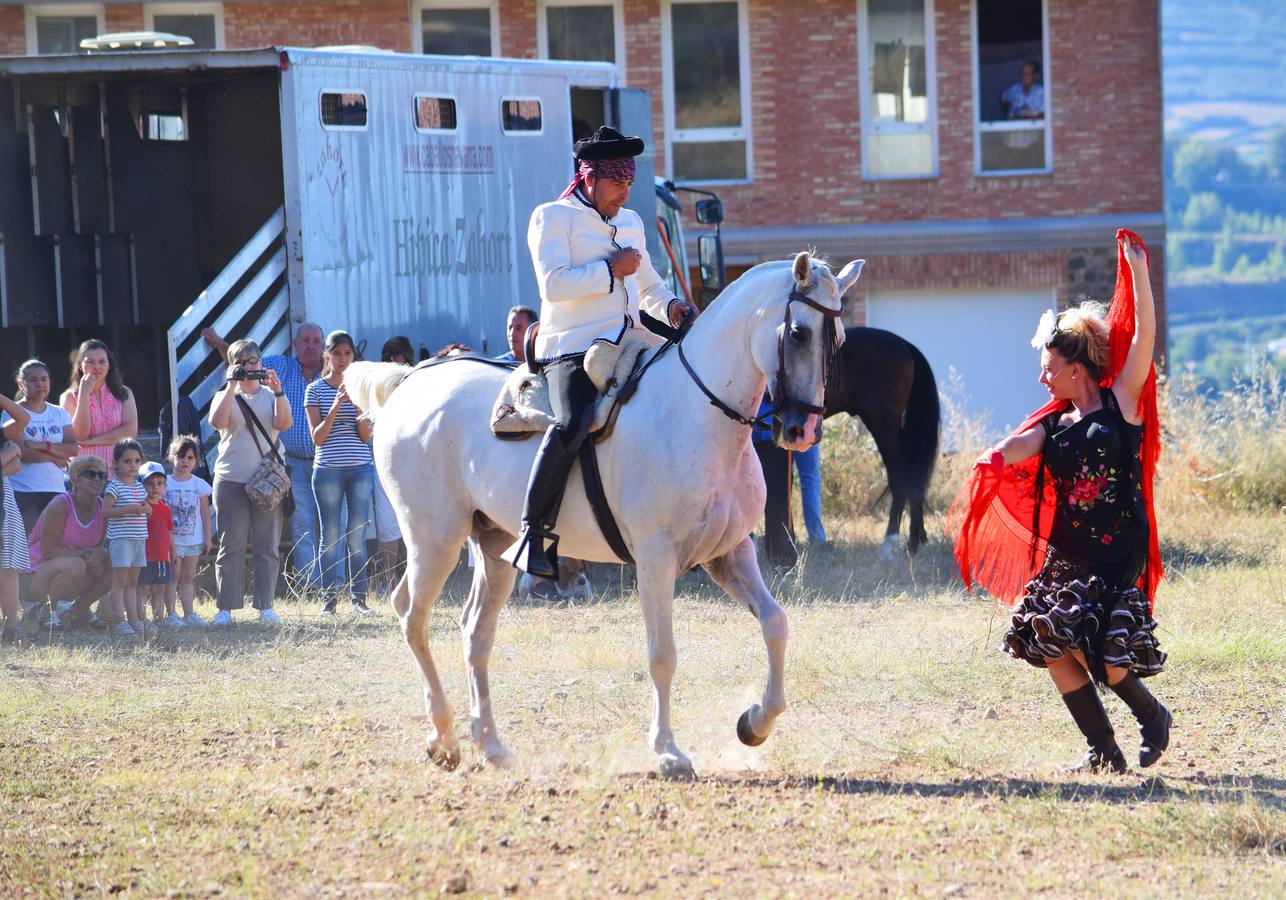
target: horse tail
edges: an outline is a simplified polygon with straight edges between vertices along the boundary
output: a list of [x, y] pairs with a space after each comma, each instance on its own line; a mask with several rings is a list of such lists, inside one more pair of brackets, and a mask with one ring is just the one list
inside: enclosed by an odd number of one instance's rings
[[351, 400], [359, 408], [372, 420], [400, 383], [413, 370], [407, 366], [385, 362], [363, 362], [353, 362], [344, 373], [344, 385]]
[[918, 348], [907, 341], [907, 347], [914, 361], [914, 375], [900, 430], [902, 457], [899, 475], [908, 498], [914, 504], [923, 505], [937, 459], [939, 442], [940, 408], [939, 395], [935, 377], [927, 360]]

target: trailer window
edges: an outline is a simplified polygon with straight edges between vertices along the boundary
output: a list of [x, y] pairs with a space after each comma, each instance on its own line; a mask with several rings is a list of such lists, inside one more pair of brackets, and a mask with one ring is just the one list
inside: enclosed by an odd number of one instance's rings
[[454, 98], [417, 95], [415, 99], [414, 117], [416, 131], [453, 131], [457, 129], [457, 117], [456, 102]]
[[363, 92], [322, 92], [320, 105], [321, 115], [321, 123], [324, 127], [333, 128], [365, 129], [367, 124], [367, 99]]
[[539, 99], [529, 98], [525, 99], [513, 98], [502, 100], [502, 131], [507, 134], [512, 133], [521, 133], [525, 134], [540, 133], [543, 128], [543, 123], [541, 105]]

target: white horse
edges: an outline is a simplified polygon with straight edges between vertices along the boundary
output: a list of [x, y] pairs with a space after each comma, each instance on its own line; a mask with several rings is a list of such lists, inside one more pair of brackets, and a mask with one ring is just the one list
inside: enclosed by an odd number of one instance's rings
[[[469, 674], [472, 738], [490, 763], [507, 764], [512, 755], [501, 741], [492, 712], [487, 669], [498, 616], [514, 585], [515, 570], [500, 558], [519, 530], [524, 490], [539, 440], [512, 442], [495, 439], [487, 421], [505, 373], [492, 366], [461, 360], [415, 372], [389, 363], [354, 363], [346, 373], [345, 384], [354, 403], [376, 420], [374, 454], [379, 476], [397, 513], [408, 551], [406, 572], [390, 599], [421, 670], [430, 720], [429, 754], [437, 764], [453, 768], [461, 758], [452, 715], [427, 639], [430, 612], [469, 537], [478, 552], [472, 587], [460, 621]], [[762, 580], [750, 534], [764, 510], [765, 485], [747, 427], [715, 407], [672, 349], [652, 366], [621, 413], [612, 436], [597, 448], [605, 494], [636, 565], [654, 692], [650, 741], [663, 775], [690, 778], [693, 769], [671, 730], [670, 693], [676, 662], [672, 615], [675, 579], [697, 564], [756, 617], [767, 648], [768, 674], [762, 701], [744, 712], [736, 727], [741, 740], [752, 745], [761, 744], [786, 706], [783, 677], [787, 619]], [[820, 435], [827, 351], [844, 338], [838, 317], [843, 293], [858, 279], [862, 261], [852, 262], [837, 276], [802, 252], [793, 260], [760, 264], [735, 281], [696, 321], [680, 346], [698, 379], [724, 404], [746, 419], [755, 416], [766, 381], [793, 404], [779, 411], [774, 434], [781, 445], [806, 450]], [[561, 554], [590, 561], [617, 561], [591, 514], [579, 472], [573, 471], [557, 523]]]

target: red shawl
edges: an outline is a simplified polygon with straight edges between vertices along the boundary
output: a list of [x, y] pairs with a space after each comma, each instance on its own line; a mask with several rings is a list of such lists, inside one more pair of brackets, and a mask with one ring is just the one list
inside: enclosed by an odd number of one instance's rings
[[[972, 589], [975, 580], [1005, 604], [1012, 604], [1043, 563], [1055, 508], [1054, 480], [1046, 474], [1041, 492], [1038, 524], [1035, 520], [1037, 471], [1043, 457], [1039, 456], [1005, 467], [1000, 475], [987, 468], [975, 469], [956, 497], [948, 515], [948, 530], [955, 534], [955, 555], [966, 587]], [[1142, 494], [1149, 523], [1148, 557], [1138, 584], [1152, 604], [1163, 571], [1155, 517], [1153, 483], [1159, 451], [1159, 429], [1157, 413], [1156, 373], [1153, 365], [1140, 397], [1138, 411], [1143, 421], [1142, 458]], [[1119, 243], [1117, 280], [1106, 319], [1109, 330], [1109, 358], [1100, 385], [1109, 389], [1125, 362], [1135, 330], [1135, 309], [1132, 274]], [[1051, 413], [1065, 411], [1071, 404], [1067, 401], [1052, 400], [1026, 418], [1012, 435], [1024, 432]], [[1120, 228], [1115, 237], [1143, 244], [1137, 234]]]

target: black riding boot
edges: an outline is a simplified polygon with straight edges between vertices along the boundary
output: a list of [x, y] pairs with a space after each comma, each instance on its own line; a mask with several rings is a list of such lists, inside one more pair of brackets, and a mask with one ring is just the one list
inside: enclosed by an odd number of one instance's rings
[[1139, 754], [1139, 765], [1144, 768], [1154, 765], [1168, 747], [1172, 714], [1148, 690], [1140, 679], [1131, 672], [1121, 682], [1109, 686], [1130, 708], [1139, 724], [1141, 740]]
[[1061, 695], [1075, 722], [1087, 740], [1090, 750], [1085, 758], [1073, 771], [1098, 772], [1109, 768], [1116, 773], [1125, 773], [1128, 768], [1124, 757], [1115, 740], [1113, 728], [1092, 681], [1076, 690]]
[[522, 519], [522, 531], [517, 541], [504, 555], [515, 567], [532, 575], [556, 580], [558, 576], [557, 559], [558, 539], [553, 530], [569, 473], [576, 460], [576, 450], [565, 446], [557, 428], [551, 426], [546, 432], [530, 475]]

